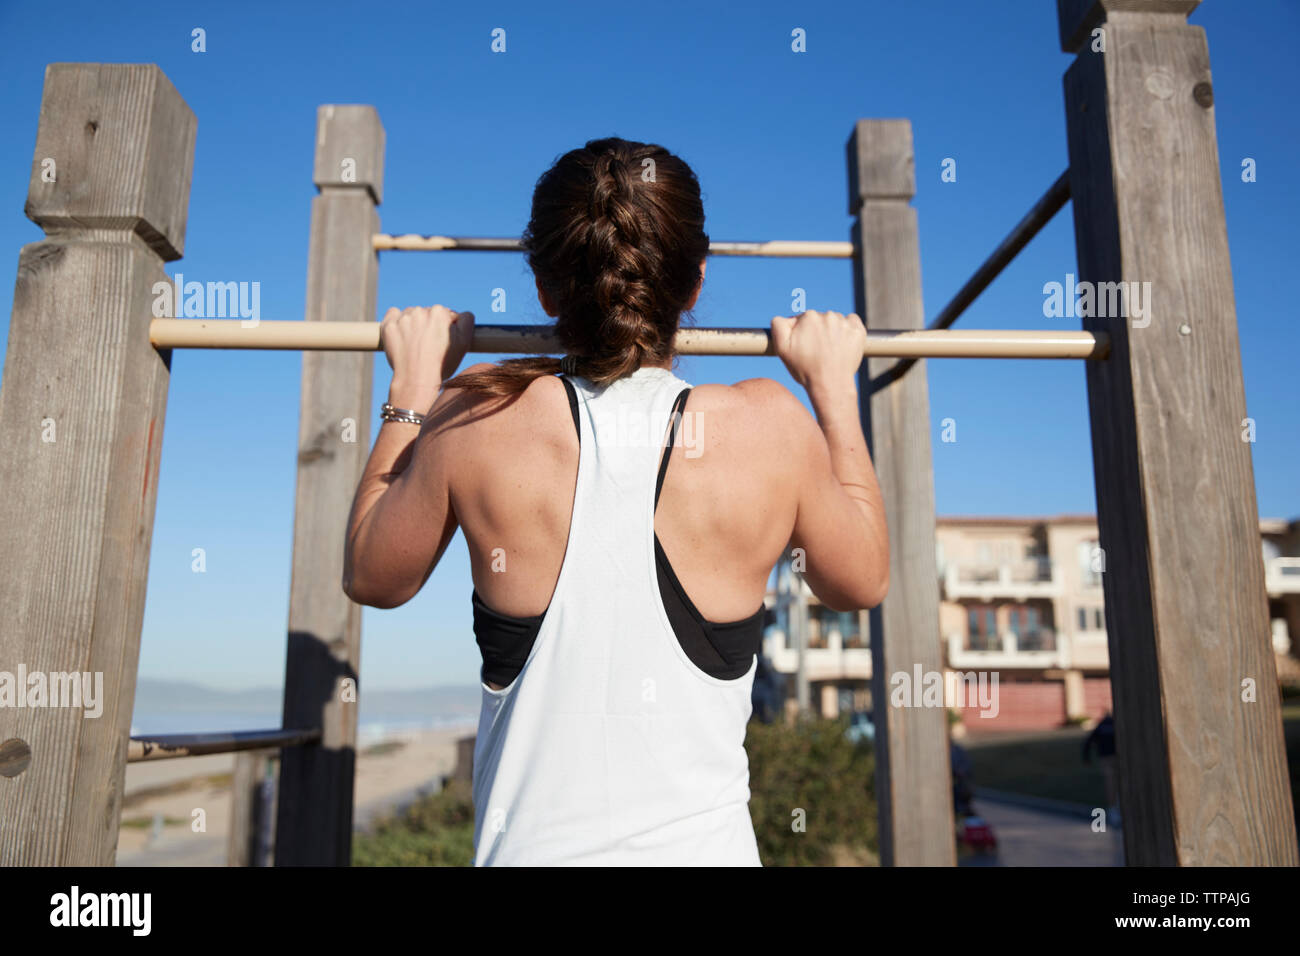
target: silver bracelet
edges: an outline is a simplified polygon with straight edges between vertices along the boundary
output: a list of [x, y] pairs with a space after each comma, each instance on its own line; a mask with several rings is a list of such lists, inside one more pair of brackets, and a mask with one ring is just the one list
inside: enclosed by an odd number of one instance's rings
[[420, 425], [424, 424], [424, 417], [414, 410], [398, 408], [388, 403], [384, 403], [381, 409], [381, 417], [384, 421], [408, 423]]

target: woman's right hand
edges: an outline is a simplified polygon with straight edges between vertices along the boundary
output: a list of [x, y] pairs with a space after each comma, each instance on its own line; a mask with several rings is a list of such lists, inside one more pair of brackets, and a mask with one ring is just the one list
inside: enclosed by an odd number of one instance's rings
[[867, 337], [864, 322], [855, 314], [844, 315], [836, 312], [805, 311], [797, 317], [776, 316], [771, 319], [771, 334], [775, 352], [781, 359], [793, 378], [802, 386], [809, 388], [816, 384], [834, 384], [855, 376], [863, 360]]

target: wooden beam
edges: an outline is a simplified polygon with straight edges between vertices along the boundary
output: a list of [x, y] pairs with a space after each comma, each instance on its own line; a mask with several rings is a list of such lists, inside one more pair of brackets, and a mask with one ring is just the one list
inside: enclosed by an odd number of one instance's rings
[[[894, 364], [883, 358], [867, 358], [857, 376], [861, 414], [885, 504], [890, 538], [890, 591], [882, 605], [871, 612], [872, 687], [882, 865], [956, 865], [947, 717], [945, 707], [891, 707], [892, 674], [942, 674], [938, 584], [935, 560], [935, 511], [926, 366], [922, 363], [891, 388], [871, 394], [870, 381]], [[923, 330], [917, 215], [910, 204], [914, 191], [912, 132], [907, 120], [859, 120], [848, 144], [850, 191], [849, 213], [855, 215], [854, 244], [862, 252], [854, 264], [856, 312], [872, 327]]]
[[0, 776], [0, 866], [112, 866], [115, 858], [158, 478], [170, 355], [150, 348], [148, 337], [155, 283], [169, 283], [162, 264], [183, 253], [196, 119], [165, 75], [154, 65], [56, 63], [47, 67], [26, 211], [48, 237], [21, 249], [0, 400], [0, 639], [0, 662], [10, 672], [22, 666], [30, 674], [82, 674], [103, 690], [96, 717], [76, 706], [0, 707], [0, 749], [31, 754]]
[[[275, 865], [347, 865], [350, 861], [360, 653], [360, 608], [342, 592], [342, 561], [348, 513], [369, 452], [373, 356], [365, 353], [304, 352], [298, 465], [283, 726], [323, 730], [320, 746], [285, 748], [281, 753]], [[321, 106], [318, 115], [314, 180], [321, 193], [313, 199], [306, 312], [307, 322], [374, 322], [379, 261], [370, 240], [380, 227], [375, 203], [382, 194], [384, 130], [373, 106]]]
[[1111, 334], [1112, 358], [1086, 366], [1100, 535], [1105, 557], [1104, 583], [1126, 859], [1134, 865], [1296, 865], [1297, 849], [1259, 543], [1259, 522], [1249, 444], [1241, 438], [1246, 409], [1218, 160], [1208, 49], [1203, 29], [1185, 24], [1184, 4], [1168, 3], [1169, 14], [1109, 2], [1090, 6], [1084, 15], [1104, 19], [1106, 53], [1082, 46], [1064, 81], [1079, 283], [1120, 282], [1143, 296], [1144, 315], [1086, 318], [1086, 329]]
[[241, 751], [236, 755], [231, 784], [231, 803], [227, 844], [227, 867], [246, 867], [251, 866], [255, 855], [256, 833], [257, 795], [267, 758], [265, 751]]

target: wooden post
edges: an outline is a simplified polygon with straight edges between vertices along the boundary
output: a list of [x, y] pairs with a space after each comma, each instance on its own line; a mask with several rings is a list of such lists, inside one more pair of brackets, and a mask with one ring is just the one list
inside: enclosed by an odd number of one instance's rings
[[[872, 396], [869, 380], [892, 366], [892, 359], [868, 358], [859, 370], [858, 383], [862, 419], [885, 502], [890, 538], [890, 592], [881, 606], [871, 611], [872, 689], [882, 865], [955, 865], [955, 842], [946, 709], [942, 707], [891, 707], [891, 676], [902, 674], [912, 683], [919, 669], [925, 675], [943, 675], [938, 613], [939, 597], [935, 557], [935, 514], [926, 365], [922, 362], [900, 381]], [[854, 271], [856, 310], [870, 328], [924, 329], [916, 213], [909, 203], [915, 192], [911, 124], [905, 120], [859, 120], [848, 144], [849, 212], [857, 217], [852, 231], [857, 252]]]
[[[110, 866], [114, 864], [150, 551], [170, 357], [151, 348], [148, 333], [157, 282], [171, 286], [162, 264], [183, 254], [196, 119], [165, 75], [154, 65], [56, 63], [47, 67], [26, 211], [48, 237], [21, 249], [0, 402], [0, 657], [4, 670], [29, 676], [14, 689], [24, 701], [0, 707], [0, 865]], [[39, 674], [48, 694], [36, 699], [31, 677]], [[81, 675], [77, 690], [63, 677]]]
[[1058, 0], [1063, 50], [1078, 54], [1064, 81], [1079, 283], [1126, 282], [1128, 316], [1111, 306], [1106, 317], [1084, 317], [1084, 328], [1111, 333], [1112, 355], [1087, 367], [1100, 536], [1105, 558], [1104, 583], [1126, 858], [1137, 865], [1296, 865], [1297, 848], [1269, 629], [1250, 446], [1241, 439], [1246, 411], [1219, 169], [1207, 44], [1203, 29], [1184, 22], [1197, 0]]
[[247, 867], [251, 865], [254, 854], [256, 828], [257, 796], [260, 780], [266, 764], [266, 753], [261, 751], [241, 751], [236, 754], [231, 786], [231, 804], [227, 851], [227, 867]]
[[[347, 516], [369, 452], [373, 354], [304, 352], [302, 397], [283, 726], [323, 729], [319, 746], [286, 748], [281, 753], [275, 865], [346, 865], [350, 862], [360, 651], [360, 609], [340, 589]], [[378, 263], [371, 237], [380, 230], [377, 207], [382, 200], [384, 131], [373, 106], [322, 106], [318, 113], [314, 181], [321, 192], [313, 199], [306, 312], [308, 321], [375, 321]]]

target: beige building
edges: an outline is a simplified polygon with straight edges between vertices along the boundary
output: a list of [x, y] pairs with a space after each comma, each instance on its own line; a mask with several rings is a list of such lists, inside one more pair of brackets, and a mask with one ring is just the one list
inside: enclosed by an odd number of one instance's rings
[[[1048, 517], [940, 517], [937, 522], [936, 551], [941, 640], [948, 672], [997, 674], [999, 703], [996, 716], [981, 716], [974, 707], [957, 708], [968, 730], [1045, 728], [1103, 715], [1110, 706], [1109, 661], [1102, 580], [1107, 568], [1092, 515], [1060, 515]], [[779, 566], [768, 601], [775, 618], [765, 641], [765, 651], [777, 671], [790, 676], [790, 697], [797, 691], [799, 621], [807, 619], [808, 644], [803, 657], [810, 707], [824, 716], [869, 709], [871, 666], [868, 613], [838, 614], [822, 607], [786, 561]], [[1300, 521], [1261, 520], [1261, 541], [1273, 641], [1281, 676], [1300, 679], [1300, 666], [1292, 652], [1292, 635], [1300, 635]]]

